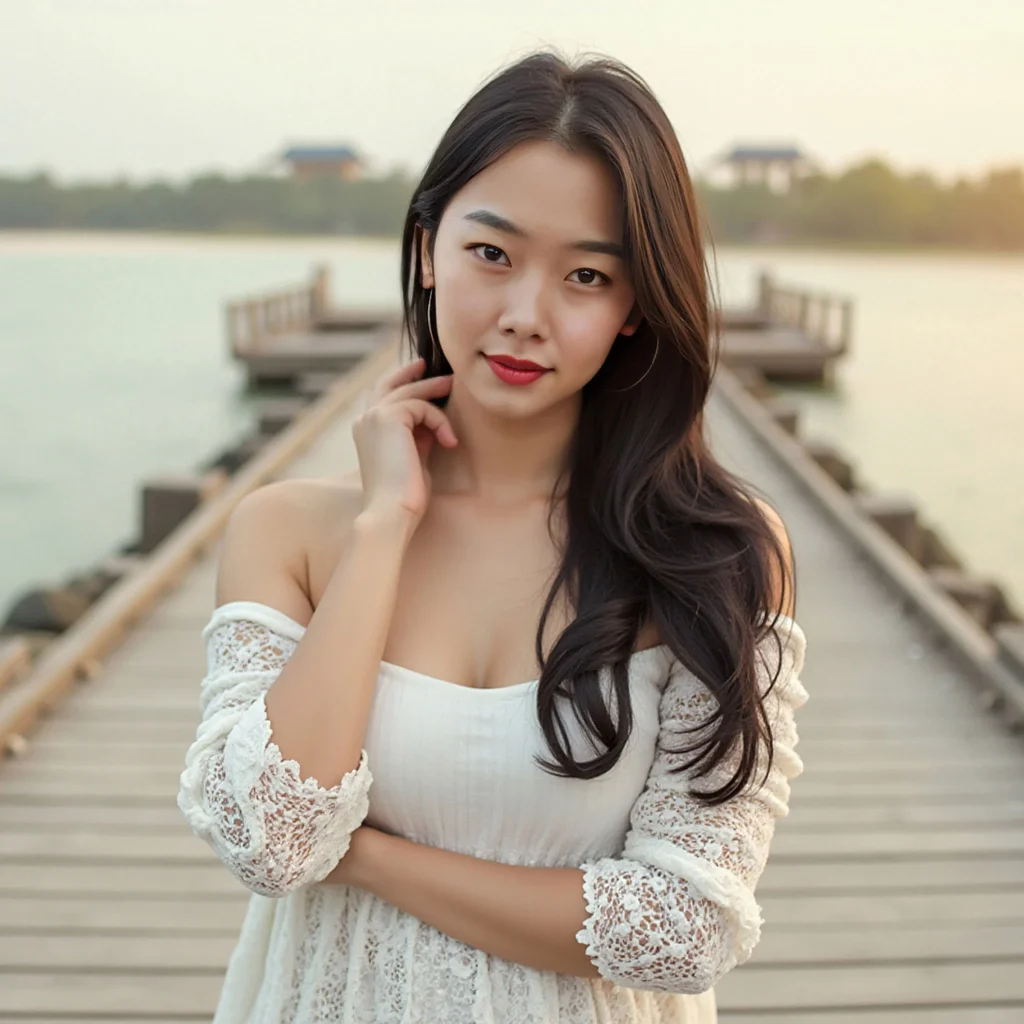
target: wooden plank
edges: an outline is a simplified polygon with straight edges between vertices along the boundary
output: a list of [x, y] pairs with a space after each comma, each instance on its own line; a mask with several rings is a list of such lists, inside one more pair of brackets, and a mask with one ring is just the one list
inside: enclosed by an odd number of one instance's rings
[[1004, 755], [1009, 753], [1024, 759], [1020, 738], [1008, 733], [992, 735], [991, 742], [979, 749], [976, 744], [956, 734], [956, 738], [936, 737], [931, 734], [919, 735], [881, 735], [866, 740], [858, 737], [838, 736], [822, 740], [813, 732], [801, 732], [800, 741], [801, 750], [833, 757], [837, 760], [862, 760], [880, 756], [890, 759], [943, 758], [947, 755], [960, 756], [976, 756], [994, 752]]
[[130, 702], [123, 700], [105, 700], [99, 695], [90, 695], [90, 700], [77, 703], [68, 701], [52, 714], [51, 719], [54, 723], [65, 721], [77, 723], [102, 722], [113, 724], [130, 724], [151, 722], [154, 716], [159, 716], [162, 722], [191, 724], [194, 728], [200, 718], [198, 697], [191, 708], [177, 703], [163, 702], [156, 699]]
[[224, 971], [238, 938], [231, 935], [151, 935], [141, 942], [138, 936], [85, 933], [77, 935], [6, 935], [0, 932], [0, 960], [6, 972], [24, 970], [56, 972], [97, 970], [108, 971], [115, 964], [119, 973], [150, 970], [165, 972], [206, 974]]
[[45, 761], [26, 760], [9, 766], [4, 771], [15, 788], [21, 783], [57, 783], [73, 774], [79, 784], [90, 786], [98, 791], [119, 790], [129, 779], [131, 784], [162, 789], [164, 793], [173, 796], [177, 793], [180, 774], [184, 767], [185, 757], [185, 748], [181, 748], [180, 763], [156, 764], [141, 762], [128, 769], [122, 766], [94, 762], [70, 766], [55, 764]]
[[[207, 863], [169, 864], [128, 864], [97, 861], [81, 863], [0, 863], [0, 893], [7, 895], [50, 897], [57, 895], [73, 896], [78, 894], [132, 897], [167, 898], [171, 896], [194, 897], [205, 895], [226, 900], [248, 900], [251, 893], [212, 853]], [[0, 917], [0, 930], [7, 923]]]
[[779, 966], [787, 964], [818, 964], [916, 962], [963, 959], [967, 950], [971, 959], [993, 959], [1024, 958], [1024, 920], [1008, 924], [957, 922], [955, 928], [932, 925], [911, 927], [898, 923], [881, 929], [873, 925], [850, 927], [837, 921], [818, 928], [797, 930], [780, 928], [768, 912], [767, 925], [749, 963], [764, 966]]
[[757, 891], [764, 895], [824, 893], [893, 892], [911, 892], [927, 890], [1002, 891], [1024, 887], [1024, 857], [986, 857], [982, 862], [975, 858], [957, 858], [911, 861], [880, 859], [869, 861], [850, 860], [822, 863], [775, 860], [770, 857]]
[[183, 760], [186, 747], [175, 741], [143, 742], [128, 734], [121, 743], [111, 744], [86, 737], [76, 740], [52, 739], [44, 728], [40, 735], [30, 740], [27, 754], [18, 757], [18, 763], [28, 763], [66, 765], [76, 765], [93, 763], [126, 764], [131, 765], [144, 762], [171, 765]]
[[193, 1022], [209, 1024], [212, 1010], [197, 1014], [190, 1014], [168, 1018], [163, 1017], [155, 1018], [150, 1016], [140, 1017], [118, 1015], [117, 1017], [100, 1018], [85, 1010], [58, 1017], [33, 1015], [29, 1017], [4, 1015], [2, 1024], [189, 1024]]
[[869, 856], [873, 857], [890, 856], [913, 857], [939, 854], [961, 856], [1024, 853], [1024, 828], [987, 829], [977, 828], [957, 830], [872, 831], [808, 833], [779, 829], [773, 841], [772, 854], [774, 858], [829, 856], [841, 855], [847, 857]]
[[806, 804], [787, 817], [781, 827], [789, 831], [810, 831], [825, 828], [838, 831], [893, 827], [909, 830], [919, 828], [961, 827], [967, 824], [977, 824], [989, 827], [1014, 827], [1024, 822], [1024, 801], [1012, 800], [976, 803], [966, 797], [941, 803], [849, 804], [838, 805]]
[[5, 931], [60, 931], [66, 933], [104, 931], [130, 931], [139, 935], [182, 933], [199, 934], [208, 932], [238, 935], [249, 901], [214, 899], [208, 893], [199, 898], [171, 894], [164, 899], [94, 897], [90, 895], [79, 898], [65, 897], [23, 898], [0, 895], [0, 922]]
[[988, 800], [1019, 796], [1021, 786], [1019, 778], [996, 775], [991, 776], [935, 775], [928, 777], [900, 779], [845, 777], [825, 778], [809, 773], [799, 779], [798, 787], [793, 787], [794, 806], [797, 799], [828, 799], [835, 801], [847, 798], [864, 800], [891, 799], [910, 801], [931, 798], [945, 799], [950, 795], [967, 795]]
[[134, 800], [161, 805], [173, 805], [176, 797], [177, 785], [171, 786], [162, 780], [149, 781], [128, 776], [107, 780], [100, 791], [91, 780], [76, 779], [73, 775], [63, 781], [56, 779], [35, 780], [29, 775], [6, 779], [3, 788], [4, 797], [9, 800], [34, 801], [56, 798], [65, 799], [69, 796], [95, 799], [110, 802]]
[[715, 988], [719, 1006], [726, 1009], [795, 1011], [884, 1006], [941, 1006], [953, 1003], [989, 1004], [1024, 1003], [1024, 974], [1018, 963], [1002, 962], [866, 965], [757, 967], [752, 962], [726, 976]]
[[1020, 1024], [1024, 1017], [1024, 1002], [1013, 1005], [984, 1007], [959, 1005], [950, 1007], [913, 1008], [866, 1007], [849, 1012], [794, 1012], [788, 1009], [773, 1011], [758, 1008], [752, 1011], [721, 1009], [718, 1015], [719, 1024], [753, 1024], [758, 1021], [767, 1024]]
[[16, 832], [0, 832], [0, 864], [6, 861], [56, 862], [67, 861], [87, 862], [92, 861], [170, 863], [204, 862], [214, 856], [209, 847], [201, 840], [183, 828], [179, 834], [129, 834], [117, 837], [116, 843], [107, 833], [93, 830], [67, 829], [57, 844], [48, 833]]
[[[145, 742], [182, 743], [186, 746], [194, 739], [199, 718], [198, 711], [195, 722], [155, 720], [144, 722], [84, 721], [64, 718], [60, 720], [48, 719], [39, 724], [40, 733], [52, 739], [79, 742], [116, 743], [121, 742]], [[16, 759], [9, 763], [18, 763]]]
[[909, 927], [922, 924], [953, 926], [953, 933], [958, 935], [964, 922], [996, 924], [1024, 923], [1024, 889], [1001, 888], [994, 891], [895, 892], [836, 895], [821, 894], [773, 895], [768, 887], [757, 892], [767, 923], [767, 930], [816, 928], [822, 930], [844, 930], [848, 926], [873, 927], [876, 936], [892, 927]]
[[4, 973], [0, 993], [0, 1015], [21, 1014], [59, 1014], [80, 1013], [85, 1006], [91, 1015], [145, 1015], [156, 1007], [163, 1014], [184, 1015], [210, 1015], [215, 1008], [223, 980], [221, 971], [169, 973], [157, 971], [119, 972], [22, 972], [14, 970]]
[[188, 827], [180, 810], [170, 801], [164, 801], [160, 806], [116, 804], [112, 805], [92, 802], [18, 803], [4, 801], [0, 795], [0, 830], [17, 829], [21, 831], [62, 832], [71, 827], [90, 827], [101, 830], [108, 830], [112, 836], [142, 831], [156, 833], [170, 832], [179, 833]]

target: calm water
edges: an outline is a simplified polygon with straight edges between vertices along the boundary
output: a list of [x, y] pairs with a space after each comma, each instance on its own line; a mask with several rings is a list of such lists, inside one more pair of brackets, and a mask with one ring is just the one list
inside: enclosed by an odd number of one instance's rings
[[[18, 590], [30, 584], [57, 583], [136, 535], [139, 479], [164, 472], [184, 472], [248, 430], [252, 417], [241, 374], [228, 358], [223, 326], [224, 299], [306, 280], [314, 262], [330, 263], [337, 302], [398, 302], [398, 248], [396, 242], [346, 239], [252, 240], [191, 237], [0, 234], [0, 540], [0, 616]], [[751, 298], [758, 268], [771, 267], [783, 281], [841, 291], [857, 301], [853, 350], [841, 367], [836, 394], [801, 393], [804, 435], [832, 439], [857, 462], [861, 477], [872, 486], [915, 494], [928, 520], [939, 524], [971, 565], [1003, 581], [1024, 602], [1024, 257], [931, 256], [721, 249], [718, 258], [723, 298], [732, 303]]]

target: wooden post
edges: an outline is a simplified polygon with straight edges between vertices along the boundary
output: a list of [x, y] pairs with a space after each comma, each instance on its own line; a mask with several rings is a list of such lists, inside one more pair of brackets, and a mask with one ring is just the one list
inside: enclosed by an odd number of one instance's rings
[[265, 398], [257, 407], [258, 415], [258, 430], [260, 434], [270, 436], [277, 434], [290, 425], [296, 417], [302, 414], [308, 406], [308, 399], [304, 397], [292, 396]]
[[254, 301], [249, 301], [246, 305], [246, 317], [248, 328], [247, 348], [252, 349], [258, 346], [262, 339], [262, 327], [260, 321], [258, 304]]
[[823, 343], [827, 343], [829, 325], [830, 299], [826, 296], [817, 296], [813, 304], [813, 314], [811, 318], [813, 322], [810, 328], [811, 336]]
[[767, 271], [763, 271], [759, 274], [758, 281], [758, 292], [757, 311], [761, 318], [767, 321], [771, 319], [771, 296], [773, 288], [771, 275]]
[[924, 538], [918, 520], [917, 508], [911, 498], [895, 495], [862, 493], [855, 495], [854, 499], [860, 511], [871, 519], [903, 547], [919, 565], [924, 563]]
[[846, 492], [852, 492], [856, 484], [855, 479], [855, 472], [853, 464], [834, 447], [826, 442], [815, 440], [806, 441], [804, 447], [810, 457]]
[[845, 354], [848, 350], [852, 335], [853, 309], [853, 304], [851, 300], [845, 300], [842, 304], [840, 335], [838, 344], [834, 349], [834, 353], [837, 355]]
[[792, 436], [796, 436], [798, 432], [799, 412], [799, 406], [791, 399], [781, 396], [773, 396], [764, 400], [765, 405], [773, 420], [785, 431]]
[[139, 549], [141, 553], [148, 554], [167, 538], [202, 502], [218, 493], [227, 484], [227, 474], [220, 468], [201, 475], [168, 476], [149, 480], [143, 486], [141, 496], [141, 507], [142, 519]]
[[999, 603], [999, 594], [997, 586], [991, 581], [982, 579], [963, 569], [944, 566], [934, 566], [929, 569], [930, 577], [937, 587], [953, 599], [962, 607], [987, 631], [991, 630], [996, 621], [996, 615]]
[[310, 319], [314, 325], [326, 312], [328, 307], [328, 294], [330, 270], [328, 264], [320, 264], [315, 268], [311, 296]]
[[228, 303], [225, 311], [226, 329], [229, 341], [230, 351], [237, 355], [239, 351], [239, 340], [237, 322], [238, 319], [237, 314], [238, 311], [236, 303]]
[[1010, 621], [997, 624], [993, 631], [997, 644], [999, 661], [1024, 683], [1024, 623]]

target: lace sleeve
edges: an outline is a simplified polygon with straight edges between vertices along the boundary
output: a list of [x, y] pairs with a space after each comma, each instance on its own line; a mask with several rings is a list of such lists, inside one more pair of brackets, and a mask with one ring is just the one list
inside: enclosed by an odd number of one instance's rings
[[[714, 808], [700, 803], [689, 794], [687, 774], [668, 770], [686, 760], [667, 751], [694, 744], [695, 735], [682, 730], [706, 723], [715, 701], [709, 690], [676, 660], [661, 700], [661, 726], [654, 761], [645, 787], [631, 811], [630, 826], [621, 857], [600, 859], [582, 864], [587, 917], [577, 937], [602, 977], [630, 988], [695, 994], [709, 990], [728, 971], [749, 958], [760, 937], [761, 915], [753, 890], [764, 868], [777, 819], [787, 814], [791, 780], [804, 770], [795, 748], [798, 741], [793, 712], [809, 699], [800, 679], [806, 648], [805, 634], [793, 619], [780, 617], [781, 671], [764, 704], [775, 747], [771, 770], [762, 787], [768, 755], [762, 744], [755, 778], [743, 793]], [[779, 645], [770, 634], [762, 643], [758, 660], [762, 695], [779, 666]], [[734, 773], [736, 762], [731, 756], [695, 786], [705, 791], [722, 784]]]
[[177, 803], [196, 835], [208, 842], [218, 857], [244, 885], [263, 896], [278, 897], [325, 877], [348, 850], [351, 835], [368, 813], [368, 792], [372, 779], [364, 749], [359, 765], [330, 790], [319, 785], [315, 778], [301, 779], [298, 762], [284, 759], [271, 737], [271, 727], [266, 715], [265, 694], [295, 649], [304, 629], [282, 614], [253, 602], [234, 602], [217, 609], [202, 635], [207, 647], [208, 670], [200, 689], [201, 720], [181, 773]]

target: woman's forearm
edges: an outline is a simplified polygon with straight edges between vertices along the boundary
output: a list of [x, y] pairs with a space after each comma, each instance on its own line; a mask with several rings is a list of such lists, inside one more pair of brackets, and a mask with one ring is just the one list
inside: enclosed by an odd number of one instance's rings
[[339, 866], [339, 880], [366, 890], [455, 939], [494, 956], [537, 969], [584, 977], [599, 976], [576, 937], [587, 915], [582, 890], [582, 872], [574, 868], [543, 868], [508, 865], [428, 846], [364, 827], [352, 837], [358, 846], [350, 864], [346, 867], [347, 854]]
[[344, 551], [300, 643], [265, 697], [267, 716], [283, 758], [298, 761], [302, 778], [314, 777], [324, 788], [331, 788], [358, 766], [386, 639], [395, 604], [408, 527], [399, 515], [392, 517], [362, 514], [356, 517]]

